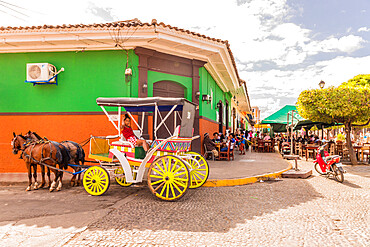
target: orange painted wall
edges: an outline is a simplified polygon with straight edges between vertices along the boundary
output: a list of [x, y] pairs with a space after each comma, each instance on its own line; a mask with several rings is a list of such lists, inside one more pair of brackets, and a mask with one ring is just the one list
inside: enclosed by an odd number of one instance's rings
[[205, 119], [200, 119], [199, 125], [200, 131], [198, 132], [200, 132], [202, 147], [202, 155], [204, 152], [203, 141], [204, 137], [204, 133], [208, 133], [209, 134], [211, 139], [213, 138], [213, 134], [214, 132], [218, 132], [218, 124]]
[[[117, 134], [117, 131], [109, 121], [105, 115], [48, 115], [42, 116], [29, 115], [25, 116], [0, 116], [0, 173], [26, 172], [27, 171], [23, 160], [19, 159], [20, 153], [14, 155], [10, 144], [13, 138], [13, 131], [17, 134], [25, 134], [29, 130], [37, 132], [40, 136], [44, 136], [51, 140], [56, 141], [71, 140], [80, 143], [88, 138], [92, 135], [98, 136], [113, 135]], [[87, 157], [89, 150], [89, 143], [83, 147]]]

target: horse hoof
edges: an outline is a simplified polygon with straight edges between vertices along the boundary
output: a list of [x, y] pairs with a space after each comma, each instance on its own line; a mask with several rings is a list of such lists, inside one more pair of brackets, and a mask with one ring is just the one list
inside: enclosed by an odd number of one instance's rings
[[31, 186], [28, 186], [26, 189], [26, 191], [31, 191]]
[[54, 188], [50, 188], [49, 191], [52, 192], [54, 191]]
[[39, 188], [44, 188], [45, 186], [45, 184], [42, 184], [37, 187]]

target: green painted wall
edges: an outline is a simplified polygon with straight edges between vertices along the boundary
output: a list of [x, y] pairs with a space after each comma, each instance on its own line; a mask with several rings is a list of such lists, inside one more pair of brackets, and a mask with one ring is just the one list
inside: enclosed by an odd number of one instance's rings
[[192, 101], [192, 79], [191, 77], [187, 77], [175, 75], [152, 71], [148, 71], [148, 95], [149, 97], [153, 97], [153, 85], [155, 82], [162, 81], [173, 81], [178, 83], [182, 85], [185, 89], [185, 94], [186, 98], [190, 101]]
[[[205, 94], [212, 95], [213, 93], [212, 103], [208, 103], [205, 101], [200, 101], [200, 116], [203, 116], [215, 121], [217, 121], [217, 113], [216, 107], [217, 103], [221, 100], [225, 106], [226, 100], [227, 100], [230, 106], [231, 100], [231, 94], [227, 92], [226, 93], [222, 91], [213, 78], [204, 67], [199, 69], [200, 81], [200, 91], [201, 95]], [[228, 116], [229, 126], [231, 126], [230, 117]], [[229, 105], [229, 116], [231, 113], [231, 109]]]
[[[96, 97], [137, 97], [138, 93], [138, 56], [135, 55], [133, 50], [129, 50], [129, 65], [133, 70], [133, 75], [130, 83], [125, 83], [124, 72], [126, 65], [126, 52], [122, 51], [100, 51], [70, 52], [52, 52], [32, 53], [0, 54], [0, 112], [70, 112], [101, 111], [100, 107], [96, 106]], [[56, 66], [58, 70], [63, 66], [66, 70], [58, 75], [58, 86], [54, 85], [38, 85], [34, 86], [30, 83], [25, 83], [26, 77], [26, 63], [44, 63], [50, 63]]]

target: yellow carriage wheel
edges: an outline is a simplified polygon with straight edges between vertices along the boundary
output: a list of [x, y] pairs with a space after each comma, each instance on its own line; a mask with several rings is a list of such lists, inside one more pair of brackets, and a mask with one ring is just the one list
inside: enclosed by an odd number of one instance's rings
[[97, 166], [92, 166], [85, 171], [83, 177], [83, 185], [85, 190], [90, 194], [95, 196], [99, 196], [104, 194], [108, 189], [110, 184], [110, 180], [109, 173], [103, 167]]
[[[123, 167], [120, 167], [114, 170], [115, 175], [116, 174], [120, 174], [119, 175], [123, 174], [121, 175], [123, 176], [115, 177], [116, 182], [120, 185], [124, 187], [128, 187], [132, 185], [134, 183], [127, 183], [126, 180], [123, 169], [121, 168]], [[134, 173], [134, 177], [136, 174], [137, 173]]]
[[207, 180], [209, 176], [209, 166], [206, 160], [199, 153], [193, 152], [188, 152], [184, 153], [187, 155], [191, 155], [193, 157], [185, 160], [189, 163], [190, 167], [189, 168], [190, 172], [190, 176], [191, 182], [189, 188], [198, 188], [202, 186]]
[[171, 155], [167, 155], [157, 158], [151, 165], [148, 170], [148, 186], [151, 192], [157, 197], [163, 200], [169, 201], [173, 201], [177, 200], [183, 196], [186, 192], [189, 187], [190, 183], [190, 177], [188, 169], [186, 164], [178, 157]]

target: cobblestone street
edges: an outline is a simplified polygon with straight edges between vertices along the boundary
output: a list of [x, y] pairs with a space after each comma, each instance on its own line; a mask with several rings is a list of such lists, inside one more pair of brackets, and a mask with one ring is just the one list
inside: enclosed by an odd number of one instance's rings
[[[144, 246], [154, 245], [173, 246], [185, 245], [192, 246], [370, 246], [369, 214], [370, 188], [370, 166], [347, 167], [349, 172], [345, 174], [345, 182], [341, 184], [332, 179], [318, 176], [314, 170], [312, 178], [306, 179], [283, 179], [233, 187], [202, 188], [190, 191], [180, 201], [169, 203], [154, 199], [146, 187], [127, 189], [130, 193], [117, 198], [110, 193], [118, 193], [121, 188], [113, 185], [112, 192], [107, 194], [105, 209], [93, 205], [95, 197], [86, 197], [86, 202], [92, 205], [91, 211], [84, 205], [85, 214], [73, 214], [81, 220], [88, 214], [97, 216], [85, 227], [75, 226], [78, 230], [63, 232], [63, 229], [70, 229], [73, 223], [61, 227], [49, 221], [52, 228], [39, 225], [35, 226], [45, 234], [60, 234], [59, 240], [53, 245], [60, 246]], [[37, 236], [22, 234], [10, 230], [0, 235], [2, 246], [14, 246], [15, 241], [21, 246], [32, 246], [29, 241], [19, 242], [19, 238], [34, 238], [33, 245], [38, 245]], [[299, 161], [299, 167], [303, 169], [312, 169], [312, 162]], [[72, 203], [83, 205], [85, 199]], [[65, 214], [63, 218], [67, 221], [72, 218]]]
[[[204, 188], [192, 191], [179, 202], [169, 203], [154, 200], [146, 189], [141, 191], [135, 199], [112, 211], [102, 219], [94, 223], [85, 231], [75, 236], [68, 242], [68, 246], [84, 246], [161, 245], [179, 245], [200, 246], [204, 245], [243, 246], [247, 245], [256, 246], [370, 246], [369, 216], [370, 186], [370, 178], [363, 176], [369, 174], [369, 167], [360, 167], [359, 175], [345, 174], [345, 182], [341, 184], [332, 179], [316, 176], [306, 180], [287, 179], [229, 188]], [[300, 161], [300, 167], [310, 168], [312, 163]]]

